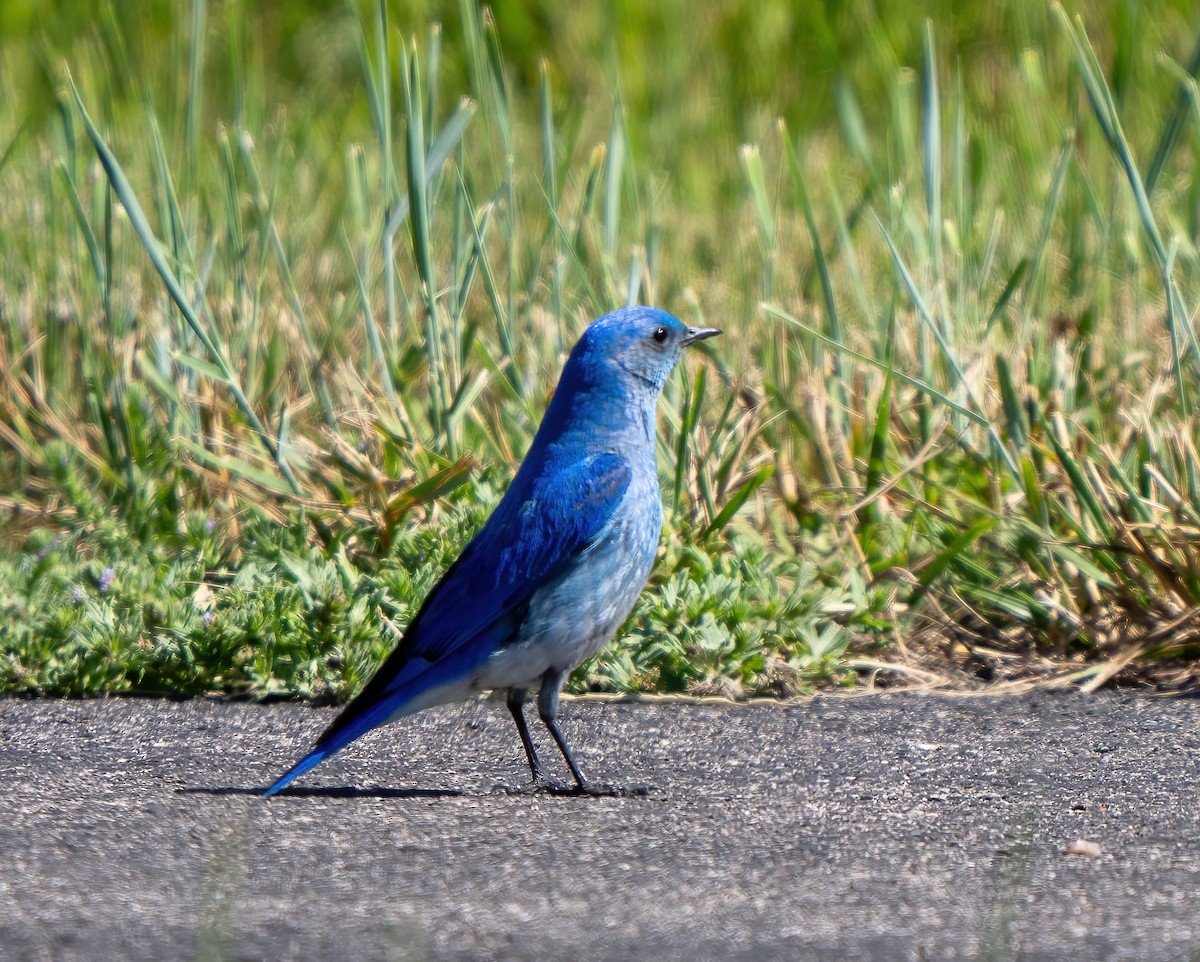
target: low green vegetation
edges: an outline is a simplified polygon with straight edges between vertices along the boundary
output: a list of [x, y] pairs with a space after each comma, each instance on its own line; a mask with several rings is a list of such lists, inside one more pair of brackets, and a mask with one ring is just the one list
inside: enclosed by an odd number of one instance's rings
[[1197, 451], [1200, 184], [1194, 176], [1200, 121], [1188, 3], [1121, 1], [1082, 20], [1056, 4], [934, 4], [929, 22], [863, 5], [694, 3], [565, 15], [548, 4], [313, 7], [146, 0], [143, 6], [95, 2], [87, 26], [65, 9], [35, 20], [11, 5], [1, 58], [0, 146], [0, 691], [33, 693], [224, 692], [249, 697], [348, 698], [391, 647], [422, 597], [494, 505], [534, 431], [566, 351], [589, 319], [623, 303], [650, 302], [728, 334], [705, 344], [668, 386], [660, 417], [660, 466], [668, 519], [659, 564], [620, 641], [576, 672], [574, 689], [772, 695], [897, 676], [949, 683], [1012, 678], [1088, 686], [1138, 676], [1176, 687], [1191, 682], [1200, 650], [1200, 456]]
[[[413, 527], [386, 552], [363, 557], [341, 546], [331, 551], [312, 543], [310, 521], [299, 515], [288, 525], [259, 514], [246, 526], [217, 523], [195, 512], [186, 521], [186, 532], [141, 542], [120, 522], [104, 521], [86, 535], [50, 537], [41, 531], [18, 557], [3, 564], [5, 595], [0, 601], [8, 630], [0, 686], [9, 691], [125, 692], [198, 694], [213, 690], [254, 697], [301, 696], [320, 700], [343, 699], [353, 694], [390, 650], [418, 604], [485, 515], [489, 502], [458, 503], [439, 523]], [[829, 619], [869, 610], [869, 595], [821, 587], [815, 568], [794, 557], [780, 562], [758, 541], [737, 536], [719, 554], [676, 542], [668, 546], [655, 574], [654, 589], [643, 596], [618, 646], [580, 670], [574, 681], [577, 690], [687, 690], [716, 694], [790, 692], [815, 679], [841, 679], [849, 631]]]

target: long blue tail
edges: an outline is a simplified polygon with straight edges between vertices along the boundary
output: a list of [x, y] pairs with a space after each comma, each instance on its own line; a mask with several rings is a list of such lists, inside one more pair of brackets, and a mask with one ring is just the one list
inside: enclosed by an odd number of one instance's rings
[[314, 749], [297, 763], [284, 775], [270, 787], [262, 793], [262, 797], [266, 798], [274, 795], [287, 786], [294, 780], [317, 765], [333, 752], [327, 747], [319, 747]]
[[393, 710], [390, 701], [382, 703], [377, 703], [345, 727], [318, 741], [311, 751], [300, 760], [284, 775], [262, 794], [264, 798], [272, 796], [287, 786], [295, 779], [313, 768], [361, 735], [383, 723]]
[[273, 796], [301, 776], [366, 732], [421, 707], [420, 696], [451, 678], [458, 677], [472, 669], [472, 665], [452, 662], [433, 666], [418, 661], [410, 663], [393, 683], [393, 689], [381, 699], [369, 703], [356, 715], [352, 715], [343, 726], [338, 723], [357, 707], [352, 703], [318, 741], [308, 753], [277, 781], [261, 794], [264, 798]]

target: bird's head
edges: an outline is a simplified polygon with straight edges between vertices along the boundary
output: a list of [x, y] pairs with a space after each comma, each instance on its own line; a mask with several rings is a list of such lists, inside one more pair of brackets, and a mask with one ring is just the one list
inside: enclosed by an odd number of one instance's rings
[[660, 391], [688, 345], [722, 332], [714, 328], [691, 328], [669, 313], [645, 306], [634, 306], [616, 310], [592, 322], [572, 352], [571, 362], [579, 366], [581, 374], [589, 380], [620, 372], [650, 386], [656, 393]]

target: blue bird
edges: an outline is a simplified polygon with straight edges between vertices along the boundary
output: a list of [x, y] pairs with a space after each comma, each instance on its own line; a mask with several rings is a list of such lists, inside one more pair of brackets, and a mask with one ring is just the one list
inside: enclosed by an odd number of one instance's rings
[[[560, 689], [569, 672], [604, 645], [628, 616], [649, 575], [661, 533], [662, 510], [656, 463], [655, 406], [664, 384], [688, 345], [721, 332], [710, 328], [690, 328], [665, 311], [638, 306], [613, 311], [592, 323], [574, 347], [528, 453], [493, 514], [429, 594], [398, 645], [359, 694], [329, 726], [306, 755], [263, 794], [273, 795], [365, 732], [432, 706], [453, 702], [487, 690], [508, 689], [507, 706], [516, 725], [535, 783], [552, 791], [585, 794], [621, 794], [621, 790], [589, 781], [580, 769], [556, 720]], [[523, 712], [528, 689], [538, 687], [537, 711], [569, 767], [577, 786], [569, 787], [553, 782], [540, 761]]]

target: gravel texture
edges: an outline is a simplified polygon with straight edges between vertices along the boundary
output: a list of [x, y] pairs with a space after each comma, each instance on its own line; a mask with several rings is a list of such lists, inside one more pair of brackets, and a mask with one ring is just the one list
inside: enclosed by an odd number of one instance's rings
[[[0, 958], [40, 960], [587, 959], [788, 960], [1200, 960], [1200, 701], [1127, 695], [1044, 695], [998, 698], [887, 694], [825, 697], [789, 705], [566, 701], [562, 724], [586, 772], [600, 780], [652, 786], [648, 796], [595, 799], [532, 793], [516, 733], [501, 702], [480, 702], [429, 711], [360, 740], [277, 798], [265, 802], [254, 795], [296, 759], [332, 716], [332, 709], [195, 700], [0, 701]], [[559, 759], [535, 720], [546, 760]]]

